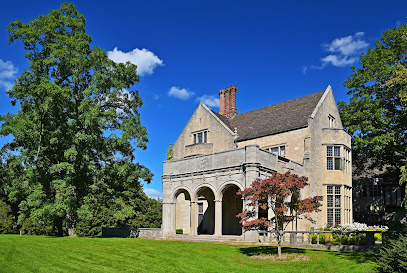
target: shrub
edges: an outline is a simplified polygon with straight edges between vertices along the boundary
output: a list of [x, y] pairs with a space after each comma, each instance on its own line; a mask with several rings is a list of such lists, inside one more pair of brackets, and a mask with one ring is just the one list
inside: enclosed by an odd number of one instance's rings
[[[319, 236], [319, 244], [329, 244], [338, 245], [340, 239], [342, 245], [356, 245], [356, 240], [358, 240], [358, 245], [365, 245], [366, 238], [366, 234], [358, 234], [354, 233], [348, 234], [335, 234], [337, 233], [332, 234], [320, 233]], [[312, 244], [317, 244], [317, 235], [318, 234], [314, 233], [310, 235], [310, 237]]]
[[12, 211], [9, 205], [1, 200], [0, 201], [0, 233], [12, 233], [15, 231], [14, 229], [15, 221], [14, 223], [14, 218], [12, 214]]
[[183, 229], [176, 229], [176, 234], [183, 234]]
[[378, 265], [377, 272], [407, 272], [407, 236], [400, 236], [396, 239], [391, 239], [384, 245], [380, 249], [376, 260]]
[[33, 235], [45, 235], [49, 236], [51, 235], [55, 235], [53, 223], [49, 221], [40, 223], [34, 221], [30, 218], [27, 218], [22, 221], [21, 229], [20, 230], [22, 234]]

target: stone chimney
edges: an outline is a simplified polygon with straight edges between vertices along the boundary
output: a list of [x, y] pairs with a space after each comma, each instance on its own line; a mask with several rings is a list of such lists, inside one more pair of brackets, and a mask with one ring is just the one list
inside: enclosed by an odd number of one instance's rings
[[236, 97], [237, 87], [233, 85], [232, 86], [224, 88], [219, 91], [220, 99], [220, 109], [219, 113], [229, 118], [233, 117], [237, 114], [236, 103]]

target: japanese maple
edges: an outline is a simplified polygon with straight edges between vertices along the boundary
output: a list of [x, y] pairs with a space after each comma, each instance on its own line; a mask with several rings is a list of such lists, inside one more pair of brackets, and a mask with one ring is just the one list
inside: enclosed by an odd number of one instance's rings
[[[241, 218], [240, 223], [242, 223], [244, 230], [264, 230], [270, 232], [275, 236], [278, 246], [278, 256], [281, 256], [281, 244], [285, 230], [289, 223], [297, 219], [305, 219], [314, 222], [309, 213], [322, 211], [318, 208], [323, 205], [321, 203], [323, 196], [317, 196], [301, 199], [300, 191], [308, 185], [308, 178], [304, 176], [300, 176], [288, 172], [284, 173], [272, 173], [268, 178], [264, 179], [257, 178], [252, 182], [251, 186], [243, 190], [240, 190], [237, 194], [242, 195], [246, 202], [247, 209], [236, 216]], [[266, 218], [262, 217], [258, 218], [258, 209], [266, 210], [271, 209], [274, 213]]]

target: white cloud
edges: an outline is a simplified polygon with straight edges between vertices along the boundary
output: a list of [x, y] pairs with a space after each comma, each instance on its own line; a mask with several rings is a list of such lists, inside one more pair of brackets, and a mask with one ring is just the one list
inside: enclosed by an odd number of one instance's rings
[[330, 52], [340, 54], [344, 56], [359, 55], [361, 51], [367, 48], [369, 44], [363, 40], [364, 33], [363, 32], [359, 32], [354, 35], [335, 39], [330, 43], [323, 46]]
[[129, 52], [124, 52], [120, 50], [119, 51], [116, 46], [112, 51], [108, 51], [107, 54], [110, 59], [117, 63], [124, 63], [128, 61], [136, 65], [137, 65], [137, 71], [140, 76], [153, 74], [154, 69], [158, 66], [163, 66], [163, 60], [159, 59], [153, 52], [149, 51], [145, 48], [141, 49], [136, 48]]
[[18, 70], [11, 61], [4, 61], [0, 58], [0, 88], [4, 88], [5, 90], [9, 90], [13, 88], [13, 80], [17, 74]]
[[163, 195], [162, 197], [162, 192], [154, 189], [149, 188], [145, 188], [147, 189], [144, 189], [145, 194], [151, 198], [158, 199], [156, 198], [160, 198], [162, 199]]
[[309, 68], [307, 67], [309, 66], [303, 65], [302, 69], [302, 73], [305, 74], [306, 74]]
[[366, 50], [369, 45], [364, 39], [364, 32], [358, 32], [353, 35], [348, 36], [334, 39], [332, 42], [322, 45], [323, 48], [331, 54], [321, 58], [321, 64], [318, 66], [313, 65], [309, 67], [307, 66], [303, 66], [302, 71], [305, 75], [309, 68], [316, 69], [321, 69], [325, 68], [328, 64], [338, 67], [343, 67], [351, 65], [358, 61], [360, 55], [362, 51]]
[[173, 86], [174, 87], [171, 87], [168, 93], [169, 96], [172, 96], [182, 100], [186, 100], [192, 97], [195, 93], [184, 88], [181, 89], [181, 88]]
[[340, 67], [344, 67], [352, 64], [356, 62], [359, 59], [356, 57], [342, 57], [335, 55], [329, 55], [321, 59], [322, 63], [322, 68], [329, 64], [332, 64], [333, 66]]
[[219, 108], [219, 105], [220, 101], [219, 97], [212, 96], [206, 95], [201, 96], [203, 97], [199, 97], [195, 100], [203, 102], [206, 105], [210, 107], [214, 107]]

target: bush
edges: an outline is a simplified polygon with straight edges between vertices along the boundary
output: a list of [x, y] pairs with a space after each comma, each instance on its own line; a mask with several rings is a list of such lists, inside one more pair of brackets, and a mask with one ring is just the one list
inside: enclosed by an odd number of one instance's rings
[[15, 224], [13, 214], [12, 216], [12, 211], [9, 205], [3, 201], [1, 199], [0, 201], [0, 233], [13, 233], [15, 232], [14, 227]]
[[[319, 243], [321, 244], [325, 244], [325, 234], [320, 233], [319, 236]], [[311, 236], [312, 242], [312, 244], [317, 244], [317, 234], [313, 233]]]
[[45, 235], [49, 236], [51, 235], [55, 235], [53, 222], [50, 222], [38, 223], [34, 221], [30, 218], [27, 218], [22, 221], [21, 228], [20, 230], [22, 234], [33, 235]]
[[407, 236], [400, 236], [396, 239], [391, 239], [384, 245], [380, 249], [376, 260], [378, 265], [377, 272], [407, 272]]
[[[319, 244], [328, 244], [339, 245], [339, 240], [341, 240], [341, 244], [344, 245], [356, 245], [356, 238], [358, 241], [358, 245], [365, 245], [366, 238], [366, 234], [358, 234], [354, 233], [348, 234], [342, 234], [342, 235], [334, 233], [335, 234], [324, 233], [320, 233], [319, 236]], [[311, 234], [311, 240], [312, 244], [317, 244], [317, 235], [318, 234], [315, 233]]]
[[183, 229], [176, 229], [176, 234], [183, 234]]

